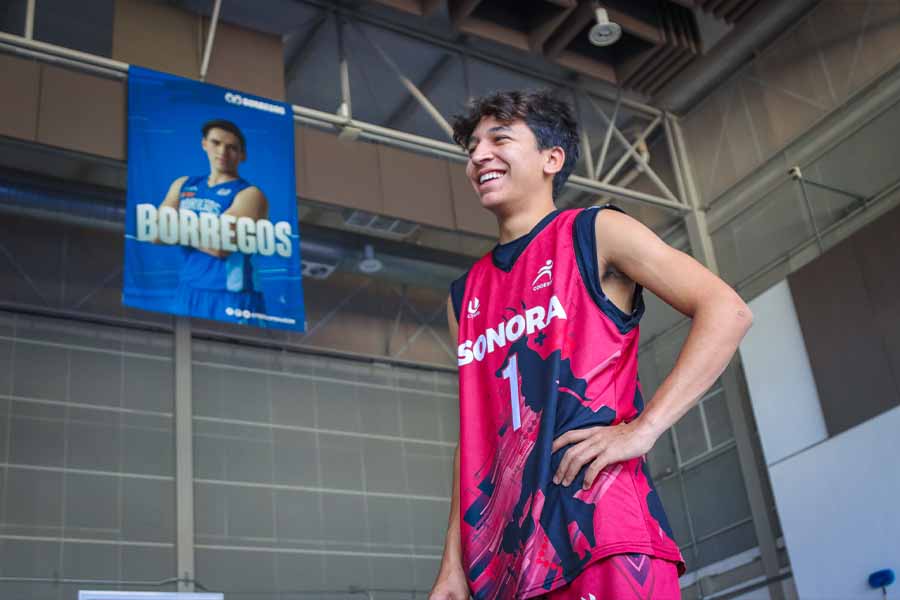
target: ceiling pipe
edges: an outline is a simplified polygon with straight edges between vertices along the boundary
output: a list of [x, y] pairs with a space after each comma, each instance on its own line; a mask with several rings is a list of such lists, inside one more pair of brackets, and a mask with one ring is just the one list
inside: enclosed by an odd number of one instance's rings
[[707, 95], [717, 85], [748, 61], [759, 51], [768, 45], [791, 24], [799, 20], [818, 4], [818, 0], [765, 0], [758, 5], [740, 21], [733, 31], [708, 53], [692, 62], [654, 97], [652, 103], [657, 107], [681, 114], [688, 110], [698, 101]]

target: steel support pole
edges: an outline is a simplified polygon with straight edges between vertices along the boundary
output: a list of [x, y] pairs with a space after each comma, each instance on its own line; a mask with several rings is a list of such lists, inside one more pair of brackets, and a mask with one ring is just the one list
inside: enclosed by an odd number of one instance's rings
[[[780, 572], [773, 525], [763, 491], [763, 479], [758, 465], [763, 464], [757, 454], [757, 447], [754, 443], [751, 431], [752, 415], [745, 410], [744, 395], [738, 363], [739, 358], [735, 357], [722, 375], [721, 379], [730, 421], [734, 435], [741, 472], [747, 491], [755, 533], [760, 551], [765, 576], [770, 580], [769, 591], [772, 600], [784, 600], [783, 588], [777, 578]], [[705, 213], [702, 209], [682, 132], [678, 121], [670, 118], [667, 132], [672, 135], [673, 167], [681, 172], [681, 179], [686, 191], [686, 198], [692, 209], [684, 218], [693, 256], [713, 272], [718, 272], [715, 253]]]
[[595, 173], [602, 173], [608, 151], [612, 137], [613, 131], [615, 128], [618, 114], [621, 104], [621, 89], [616, 99], [612, 116], [608, 123], [608, 126], [605, 134], [603, 143], [598, 161], [594, 170]]
[[680, 173], [681, 184], [684, 188], [685, 200], [692, 209], [685, 216], [685, 225], [693, 256], [711, 271], [718, 274], [718, 266], [705, 212], [702, 209], [701, 202], [693, 176], [693, 170], [689, 160], [680, 126], [676, 120], [669, 118], [667, 134], [671, 134], [673, 158], [673, 166], [675, 171]]
[[175, 324], [173, 364], [174, 368], [175, 394], [174, 398], [175, 410], [176, 504], [176, 551], [177, 571], [179, 579], [178, 588], [180, 592], [194, 592], [195, 567], [194, 562], [194, 530], [193, 465], [193, 451], [191, 357], [192, 351], [191, 328], [190, 318], [184, 317], [175, 317]]
[[290, 85], [296, 77], [305, 62], [310, 55], [311, 48], [328, 19], [328, 13], [323, 12], [302, 39], [289, 59], [285, 69], [285, 83], [286, 87]]
[[[581, 152], [585, 163], [587, 177], [591, 179], [596, 179], [596, 174], [592, 154], [592, 149], [589, 137], [586, 128], [582, 126], [579, 128]], [[582, 106], [578, 99], [579, 90], [572, 90], [572, 94], [576, 116], [579, 121], [583, 122], [582, 111]]]
[[756, 447], [752, 440], [750, 424], [754, 418], [745, 408], [743, 397], [745, 390], [741, 384], [740, 369], [736, 360], [730, 364], [721, 377], [727, 407], [734, 433], [739, 463], [747, 492], [756, 536], [760, 551], [764, 574], [771, 582], [768, 587], [771, 600], [785, 600], [783, 589], [778, 578], [780, 571], [777, 549], [774, 537], [774, 528], [763, 490], [763, 483], [758, 465], [765, 464], [757, 454]]
[[200, 74], [200, 79], [205, 82], [208, 71], [209, 63], [214, 42], [221, 6], [222, 0], [215, 0], [212, 14], [210, 22], [210, 28], [208, 33], [204, 51]]
[[27, 0], [24, 33], [24, 37], [29, 40], [33, 39], [34, 35], [35, 7], [36, 0]]
[[682, 201], [676, 197], [656, 173], [645, 159], [637, 150], [636, 146], [642, 142], [662, 123], [662, 116], [655, 117], [651, 122], [639, 135], [632, 145], [612, 122], [599, 105], [592, 101], [596, 110], [612, 129], [612, 134], [625, 146], [626, 152], [614, 166], [603, 177], [603, 183], [609, 183], [612, 179], [625, 165], [629, 158], [633, 158], [644, 172], [664, 195], [668, 200], [681, 203]]
[[347, 54], [344, 32], [345, 23], [342, 17], [336, 14], [335, 19], [336, 31], [337, 35], [339, 59], [339, 72], [342, 104], [337, 112], [347, 120], [351, 120], [353, 114], [349, 70], [349, 62]]
[[684, 166], [679, 163], [679, 155], [677, 151], [674, 137], [674, 133], [671, 122], [671, 113], [665, 112], [663, 116], [663, 123], [668, 152], [676, 180], [676, 187], [679, 197], [686, 203], [688, 203], [688, 199], [682, 171]]
[[453, 131], [451, 126], [439, 111], [410, 79], [406, 77], [398, 66], [390, 57], [375, 41], [370, 38], [362, 27], [355, 23], [353, 23], [354, 28], [358, 31], [361, 37], [373, 48], [383, 61], [395, 74], [407, 90], [421, 105], [438, 125], [447, 135], [451, 140], [453, 137]]
[[[431, 89], [441, 78], [450, 66], [454, 57], [452, 54], [444, 54], [430, 70], [421, 81], [418, 87], [423, 94], [429, 93]], [[417, 101], [416, 97], [410, 95], [405, 98], [397, 109], [394, 110], [385, 122], [388, 127], [396, 127], [410, 117], [413, 113], [414, 106]]]

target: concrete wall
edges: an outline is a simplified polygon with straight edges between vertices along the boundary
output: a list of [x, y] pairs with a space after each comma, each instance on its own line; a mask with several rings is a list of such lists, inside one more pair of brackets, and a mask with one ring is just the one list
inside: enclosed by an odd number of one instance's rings
[[880, 597], [880, 592], [866, 589], [866, 576], [877, 569], [900, 567], [900, 527], [894, 514], [900, 484], [894, 459], [900, 451], [896, 430], [900, 424], [900, 408], [893, 409], [833, 437], [829, 437], [789, 285], [783, 282], [749, 303], [755, 315], [755, 325], [740, 347], [756, 419], [799, 598], [846, 600]]
[[900, 494], [900, 478], [897, 473], [896, 458], [900, 453], [900, 408], [896, 408], [771, 467], [770, 472], [794, 575], [800, 597], [841, 600], [872, 599], [881, 598], [881, 591], [869, 589], [865, 580], [871, 572], [884, 568], [900, 569], [900, 525], [896, 513], [896, 499]]

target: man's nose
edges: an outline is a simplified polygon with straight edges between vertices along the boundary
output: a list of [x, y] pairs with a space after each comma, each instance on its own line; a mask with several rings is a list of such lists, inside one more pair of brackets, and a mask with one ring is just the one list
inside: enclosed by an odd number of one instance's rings
[[474, 164], [482, 164], [486, 162], [492, 158], [492, 153], [489, 147], [485, 145], [480, 145], [473, 150], [471, 154], [471, 159]]

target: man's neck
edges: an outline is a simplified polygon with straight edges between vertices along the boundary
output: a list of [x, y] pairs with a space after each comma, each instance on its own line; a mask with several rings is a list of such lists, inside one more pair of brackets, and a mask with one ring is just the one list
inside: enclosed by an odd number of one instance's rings
[[542, 219], [555, 210], [556, 208], [551, 199], [544, 202], [536, 203], [526, 209], [516, 210], [507, 215], [498, 215], [499, 237], [499, 243], [503, 244], [512, 241], [529, 233]]
[[208, 186], [214, 186], [223, 183], [229, 182], [239, 178], [234, 174], [219, 172], [212, 170], [208, 178]]

